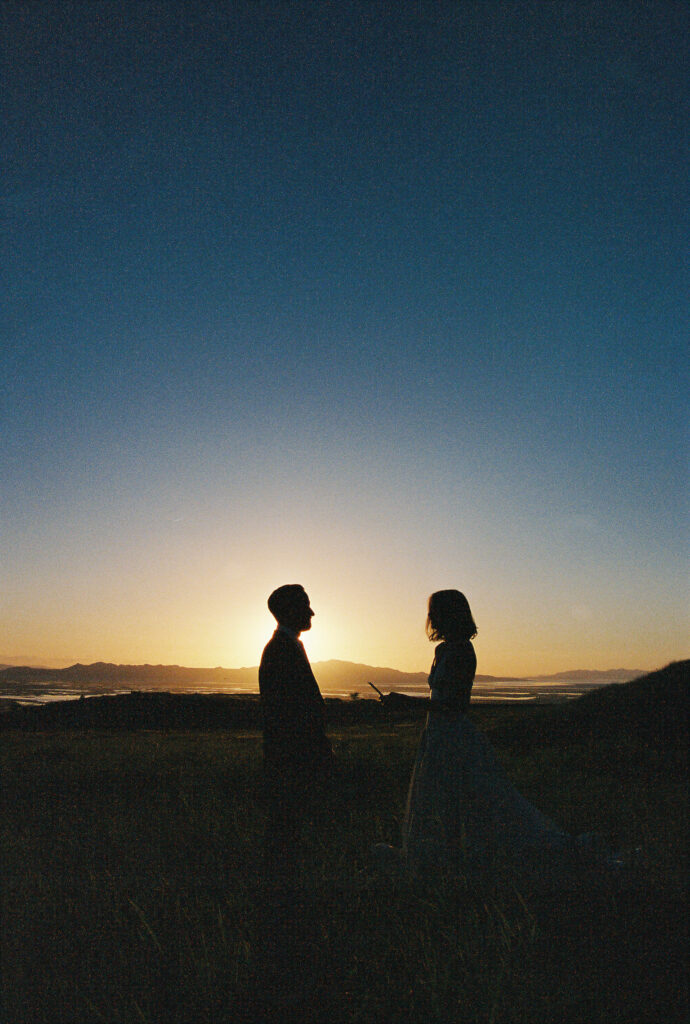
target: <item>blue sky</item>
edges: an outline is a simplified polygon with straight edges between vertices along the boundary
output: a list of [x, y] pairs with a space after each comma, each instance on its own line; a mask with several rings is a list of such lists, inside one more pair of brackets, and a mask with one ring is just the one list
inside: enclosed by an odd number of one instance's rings
[[528, 673], [579, 667], [655, 667], [683, 654], [687, 629], [687, 255], [687, 7], [681, 3], [503, 4], [160, 3], [83, 5], [57, 2], [4, 7], [3, 275], [1, 492], [3, 585], [0, 652], [44, 659], [256, 664], [270, 624], [264, 597], [282, 581], [303, 581], [317, 610], [309, 647], [313, 657], [338, 657], [408, 669], [425, 668], [424, 607], [430, 590], [453, 585], [467, 592], [479, 623], [480, 671]]

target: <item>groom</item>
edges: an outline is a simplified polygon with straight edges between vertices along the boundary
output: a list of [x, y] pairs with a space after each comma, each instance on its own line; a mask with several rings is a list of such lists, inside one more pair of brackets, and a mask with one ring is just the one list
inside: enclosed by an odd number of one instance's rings
[[325, 733], [324, 703], [299, 635], [310, 628], [314, 614], [303, 586], [294, 584], [280, 587], [269, 596], [268, 607], [279, 625], [264, 650], [259, 670], [259, 683], [263, 722], [264, 775], [269, 811], [266, 851], [266, 869], [269, 877], [286, 877], [296, 870], [296, 856], [302, 813], [312, 794], [329, 777], [332, 766], [331, 744]]

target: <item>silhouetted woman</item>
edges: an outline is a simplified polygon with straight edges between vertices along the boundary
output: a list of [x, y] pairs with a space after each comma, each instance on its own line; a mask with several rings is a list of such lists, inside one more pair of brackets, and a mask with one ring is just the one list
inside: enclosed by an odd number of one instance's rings
[[477, 662], [472, 642], [477, 630], [467, 599], [458, 590], [443, 590], [430, 595], [426, 630], [431, 641], [439, 641], [429, 677], [430, 708], [411, 779], [403, 827], [403, 859], [412, 870], [435, 866], [450, 868], [486, 867], [500, 858], [514, 863], [539, 865], [545, 859], [553, 867], [560, 854], [591, 852], [594, 840], [591, 836], [572, 837], [558, 828], [512, 786], [489, 744], [467, 716]]

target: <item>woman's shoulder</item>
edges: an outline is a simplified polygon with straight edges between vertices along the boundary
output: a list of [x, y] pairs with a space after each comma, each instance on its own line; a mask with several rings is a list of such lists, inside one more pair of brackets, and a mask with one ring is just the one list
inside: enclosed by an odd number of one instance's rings
[[453, 674], [458, 671], [473, 671], [476, 667], [476, 656], [471, 641], [450, 641], [441, 642], [435, 649], [435, 655], [432, 670], [435, 674]]
[[447, 641], [445, 645], [444, 660], [449, 666], [455, 666], [460, 668], [473, 670], [476, 666], [476, 657], [473, 645], [469, 639], [465, 641]]

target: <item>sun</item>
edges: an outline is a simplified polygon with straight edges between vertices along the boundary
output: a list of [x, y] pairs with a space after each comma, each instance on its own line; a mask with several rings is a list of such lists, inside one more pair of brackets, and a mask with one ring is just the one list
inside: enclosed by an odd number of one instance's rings
[[311, 629], [301, 634], [300, 638], [311, 662], [330, 660], [343, 655], [339, 653], [342, 649], [342, 639], [336, 626], [325, 618], [320, 619], [315, 615]]

